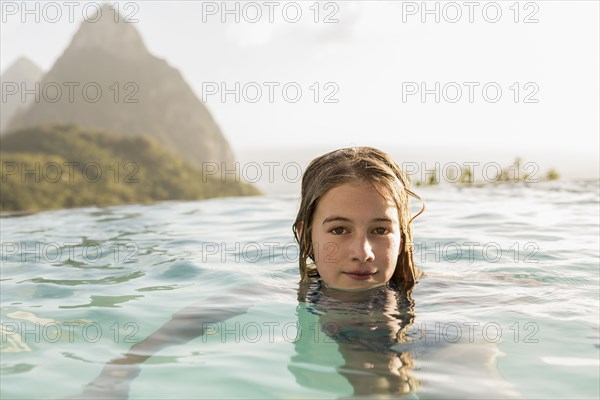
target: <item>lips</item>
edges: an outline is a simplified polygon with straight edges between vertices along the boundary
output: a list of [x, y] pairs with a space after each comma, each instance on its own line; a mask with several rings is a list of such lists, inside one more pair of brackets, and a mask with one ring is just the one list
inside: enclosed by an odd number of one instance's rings
[[363, 271], [351, 271], [349, 272], [343, 272], [345, 275], [352, 279], [357, 280], [367, 280], [375, 274], [375, 272]]

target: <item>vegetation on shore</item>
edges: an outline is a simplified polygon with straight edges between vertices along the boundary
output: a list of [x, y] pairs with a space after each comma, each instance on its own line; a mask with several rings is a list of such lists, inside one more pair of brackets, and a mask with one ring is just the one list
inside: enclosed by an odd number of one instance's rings
[[168, 151], [152, 139], [139, 136], [120, 136], [98, 131], [84, 130], [74, 125], [44, 125], [16, 131], [2, 137], [0, 149], [2, 189], [0, 195], [0, 208], [1, 212], [30, 211], [97, 205], [102, 206], [136, 203], [148, 203], [165, 200], [192, 200], [230, 196], [256, 195], [261, 193], [253, 186], [230, 177], [226, 180], [220, 180], [220, 174], [206, 174]]
[[475, 175], [472, 169], [467, 166], [460, 168], [449, 168], [442, 173], [437, 169], [426, 170], [426, 179], [423, 181], [416, 181], [415, 186], [428, 185], [430, 186], [439, 184], [441, 181], [455, 184], [480, 186], [484, 184], [517, 183], [535, 183], [543, 181], [551, 181], [560, 179], [559, 173], [554, 169], [548, 170], [544, 175], [540, 175], [536, 164], [532, 163], [524, 163], [519, 156], [510, 166], [487, 169], [482, 174], [482, 179], [476, 179]]

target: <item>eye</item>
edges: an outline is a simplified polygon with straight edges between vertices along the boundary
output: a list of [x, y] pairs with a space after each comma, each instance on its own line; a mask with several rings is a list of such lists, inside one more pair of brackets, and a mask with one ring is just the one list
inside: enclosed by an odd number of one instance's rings
[[335, 235], [339, 235], [343, 234], [346, 230], [345, 228], [341, 227], [336, 227], [332, 229], [329, 232]]
[[378, 235], [384, 235], [390, 232], [389, 231], [387, 228], [383, 227], [378, 227], [374, 229], [374, 233], [376, 233]]

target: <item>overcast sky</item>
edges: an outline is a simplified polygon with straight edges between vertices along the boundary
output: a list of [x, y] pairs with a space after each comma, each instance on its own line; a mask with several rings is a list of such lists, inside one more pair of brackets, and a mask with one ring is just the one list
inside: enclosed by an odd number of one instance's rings
[[[150, 52], [178, 68], [199, 97], [203, 98], [241, 159], [257, 148], [326, 148], [368, 144], [388, 149], [419, 149], [420, 154], [471, 157], [483, 154], [519, 155], [543, 158], [559, 169], [577, 168], [597, 175], [599, 151], [599, 1], [565, 1], [501, 2], [426, 2], [431, 14], [423, 13], [422, 2], [383, 1], [355, 2], [283, 2], [227, 3], [233, 14], [223, 14], [222, 2], [119, 2], [122, 14], [134, 20]], [[21, 2], [2, 1], [1, 70], [23, 55], [47, 71], [69, 43], [82, 19], [84, 2], [73, 7], [74, 21], [69, 21], [69, 8], [62, 2], [56, 2], [63, 13], [56, 23], [44, 20], [55, 16], [55, 10], [39, 5], [40, 22], [35, 22], [35, 15], [22, 15]], [[240, 103], [231, 93], [221, 100], [221, 84], [233, 90], [237, 81], [240, 85]], [[269, 101], [269, 86], [263, 82], [272, 82], [273, 102]], [[263, 96], [256, 101], [258, 86]], [[422, 89], [432, 91], [422, 98]]]

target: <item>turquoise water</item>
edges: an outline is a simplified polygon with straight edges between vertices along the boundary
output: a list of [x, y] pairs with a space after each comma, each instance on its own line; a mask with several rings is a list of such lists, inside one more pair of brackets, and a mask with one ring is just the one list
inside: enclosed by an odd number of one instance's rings
[[[85, 384], [95, 381], [103, 396], [129, 394], [129, 398], [361, 398], [366, 394], [413, 398], [599, 398], [599, 236], [600, 213], [598, 180], [464, 188], [453, 186], [416, 188], [426, 202], [427, 211], [414, 222], [416, 261], [427, 274], [408, 299], [384, 287], [352, 299], [314, 287], [307, 288], [306, 302], [298, 302], [297, 254], [290, 228], [299, 201], [296, 196], [239, 198], [55, 211], [2, 219], [1, 316], [2, 320], [1, 398], [63, 398], [85, 393]], [[128, 363], [107, 378], [102, 371], [108, 361], [122, 359], [129, 349], [157, 331], [155, 350], [144, 350], [149, 358], [127, 379], [121, 377], [135, 370]], [[168, 321], [186, 321], [170, 331]]]

